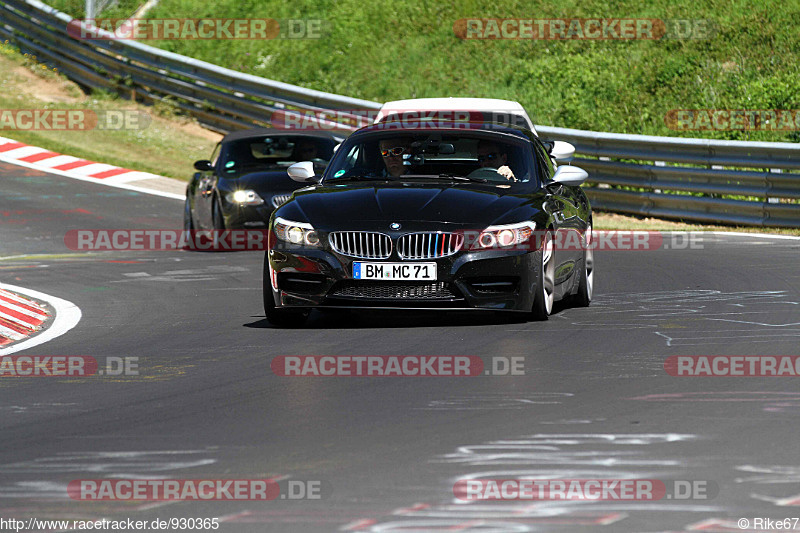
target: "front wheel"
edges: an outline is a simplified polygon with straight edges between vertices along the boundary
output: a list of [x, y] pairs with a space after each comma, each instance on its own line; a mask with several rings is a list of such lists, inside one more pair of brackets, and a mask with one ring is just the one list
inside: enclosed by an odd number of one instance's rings
[[554, 255], [554, 244], [552, 235], [549, 231], [544, 234], [541, 250], [538, 253], [540, 260], [537, 277], [536, 291], [531, 314], [534, 320], [542, 321], [547, 320], [552, 310], [554, 299], [555, 260]]
[[276, 307], [269, 277], [269, 268], [265, 264], [263, 284], [263, 302], [266, 319], [270, 324], [281, 327], [300, 327], [306, 322], [311, 310], [281, 309]]

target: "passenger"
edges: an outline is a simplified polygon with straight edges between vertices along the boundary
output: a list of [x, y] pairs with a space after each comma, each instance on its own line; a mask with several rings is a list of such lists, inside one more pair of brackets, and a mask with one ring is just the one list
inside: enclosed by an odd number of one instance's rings
[[477, 153], [478, 162], [481, 168], [495, 168], [498, 174], [511, 181], [518, 181], [513, 172], [507, 164], [508, 157], [506, 152], [497, 144], [491, 141], [486, 141], [482, 140], [478, 142]]

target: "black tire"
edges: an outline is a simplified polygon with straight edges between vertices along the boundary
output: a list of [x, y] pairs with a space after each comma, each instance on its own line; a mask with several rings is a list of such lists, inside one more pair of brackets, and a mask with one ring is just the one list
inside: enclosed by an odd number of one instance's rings
[[222, 231], [226, 229], [225, 226], [224, 215], [223, 217], [221, 204], [218, 195], [214, 200], [212, 207], [212, 221], [214, 230]]
[[594, 272], [593, 259], [593, 251], [591, 248], [591, 235], [592, 227], [590, 222], [584, 236], [584, 246], [581, 276], [576, 294], [572, 296], [570, 303], [576, 307], [588, 307], [591, 303], [593, 292], [593, 276]]
[[541, 249], [536, 253], [539, 261], [537, 272], [537, 278], [536, 291], [532, 308], [531, 315], [532, 320], [539, 321], [543, 321], [548, 320], [554, 301], [554, 278], [555, 268], [553, 239], [552, 235], [549, 231], [544, 234]]
[[[270, 324], [281, 327], [300, 327], [305, 323], [310, 313], [310, 310], [280, 309], [276, 307], [269, 277], [269, 269], [265, 263], [263, 282], [263, 301], [266, 318]], [[264, 261], [268, 261], [267, 257]]]

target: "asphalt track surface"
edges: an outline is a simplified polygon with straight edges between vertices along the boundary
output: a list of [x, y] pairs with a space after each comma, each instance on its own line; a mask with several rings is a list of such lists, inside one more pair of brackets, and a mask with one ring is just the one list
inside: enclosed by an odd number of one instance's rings
[[[261, 301], [262, 253], [118, 252], [89, 255], [66, 249], [63, 238], [68, 229], [180, 228], [181, 202], [0, 164], [0, 280], [70, 300], [82, 309], [83, 320], [66, 335], [16, 355], [79, 355], [138, 358], [139, 376], [0, 378], [0, 517], [92, 519], [221, 518], [220, 531], [252, 532], [387, 531], [607, 531], [611, 532], [728, 531], [715, 523], [755, 517], [783, 518], [799, 516], [800, 466], [798, 462], [799, 378], [680, 378], [667, 375], [662, 364], [669, 355], [798, 355], [800, 334], [800, 241], [704, 235], [701, 249], [596, 252], [596, 299], [588, 309], [559, 308], [547, 323], [527, 323], [480, 314], [365, 313], [326, 315], [315, 312], [304, 329], [274, 330], [264, 319]], [[563, 502], [456, 502], [453, 482], [468, 476], [503, 478], [516, 475], [574, 479], [601, 478], [709, 481], [720, 489], [710, 500]], [[321, 482], [321, 500], [181, 502], [76, 502], [66, 496], [70, 480], [129, 478], [249, 479], [272, 477]], [[304, 378], [275, 376], [270, 369], [271, 358], [281, 355], [463, 355], [524, 357], [525, 375], [460, 378]]]

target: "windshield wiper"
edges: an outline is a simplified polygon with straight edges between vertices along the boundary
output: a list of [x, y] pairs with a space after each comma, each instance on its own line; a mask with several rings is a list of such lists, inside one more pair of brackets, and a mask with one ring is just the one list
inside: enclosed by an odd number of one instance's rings
[[336, 177], [330, 178], [325, 180], [326, 183], [330, 182], [349, 181], [395, 181], [398, 179], [390, 176], [368, 175], [345, 175], [347, 176]]
[[471, 177], [467, 176], [462, 176], [451, 174], [439, 174], [439, 178], [446, 178], [458, 181], [463, 181], [481, 183], [488, 183], [488, 180], [484, 178]]
[[480, 183], [488, 183], [488, 179], [473, 177], [468, 177], [446, 173], [436, 175], [432, 174], [411, 174], [401, 175], [398, 179], [405, 181], [406, 180], [412, 180], [416, 179], [421, 180], [429, 180], [436, 181], [440, 178], [444, 178], [456, 181], [462, 181]]

